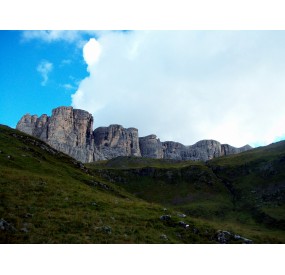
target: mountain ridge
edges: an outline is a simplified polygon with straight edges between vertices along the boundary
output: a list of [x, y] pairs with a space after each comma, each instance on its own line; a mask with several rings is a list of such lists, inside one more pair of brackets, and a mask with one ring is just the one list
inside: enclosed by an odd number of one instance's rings
[[206, 161], [216, 157], [243, 152], [252, 149], [249, 145], [238, 148], [232, 146], [228, 144], [223, 144], [214, 140], [201, 140], [190, 146], [186, 146], [178, 142], [172, 141], [167, 141], [161, 142], [159, 138], [153, 134], [143, 137], [139, 137], [138, 129], [133, 127], [127, 128], [117, 124], [112, 124], [107, 127], [98, 127], [93, 130], [93, 116], [85, 110], [75, 109], [72, 107], [61, 106], [52, 110], [52, 115], [48, 116], [44, 114], [40, 116], [27, 114], [22, 117], [17, 124], [16, 129], [45, 141], [54, 148], [67, 154], [82, 162], [87, 163], [95, 161], [112, 159], [119, 156], [133, 156], [160, 159], [192, 160], [201, 161]]

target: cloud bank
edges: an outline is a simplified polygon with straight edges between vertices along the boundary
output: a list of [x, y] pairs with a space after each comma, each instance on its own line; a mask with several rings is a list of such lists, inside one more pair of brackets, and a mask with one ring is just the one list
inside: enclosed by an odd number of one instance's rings
[[53, 64], [45, 60], [44, 61], [40, 61], [42, 62], [37, 66], [37, 71], [39, 72], [43, 79], [41, 83], [42, 86], [45, 86], [47, 84], [48, 80], [49, 73], [51, 72], [53, 68]]
[[283, 32], [249, 31], [148, 31], [135, 31], [131, 32], [105, 32], [97, 40], [92, 39], [83, 47], [83, 56], [88, 68], [89, 76], [81, 81], [77, 90], [72, 96], [72, 105], [76, 108], [86, 109], [94, 115], [94, 127], [117, 123], [127, 127], [138, 127], [140, 136], [155, 133], [162, 141], [173, 140], [189, 145], [203, 139], [213, 139], [236, 146], [242, 146], [248, 143], [252, 145], [261, 145], [271, 143], [277, 138], [285, 135], [285, 65], [285, 42]]

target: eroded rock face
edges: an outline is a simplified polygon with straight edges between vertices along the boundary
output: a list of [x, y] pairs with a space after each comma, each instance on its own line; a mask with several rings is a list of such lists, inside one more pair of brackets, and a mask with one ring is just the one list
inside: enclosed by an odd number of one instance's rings
[[19, 130], [28, 134], [33, 135], [33, 130], [34, 132], [36, 122], [38, 117], [35, 115], [31, 116], [30, 114], [26, 114], [21, 118], [16, 127]]
[[156, 135], [150, 135], [148, 136], [139, 138], [139, 143], [141, 154], [142, 157], [146, 157], [150, 158], [161, 159], [164, 157], [163, 148], [162, 144], [159, 139], [157, 139]]
[[182, 156], [185, 154], [187, 147], [180, 143], [171, 141], [167, 141], [162, 143], [163, 149], [163, 158], [168, 159], [184, 160]]
[[94, 148], [94, 143], [92, 138], [93, 124], [93, 118], [91, 114], [85, 111], [73, 109], [72, 107], [58, 107], [52, 111], [52, 116], [43, 115], [39, 117], [27, 115], [23, 116], [17, 125], [17, 129], [26, 133], [34, 136], [46, 142], [54, 148], [67, 154], [82, 162], [88, 162], [93, 161]]
[[138, 131], [136, 128], [124, 128], [120, 125], [111, 125], [108, 127], [100, 127], [94, 130], [94, 139], [95, 145], [99, 152], [103, 155], [103, 159], [110, 159], [119, 156], [141, 156], [139, 144]]
[[186, 146], [180, 143], [176, 142], [168, 141], [166, 142], [162, 142], [163, 152], [163, 158], [168, 159], [184, 160], [205, 161], [218, 157], [226, 155], [235, 154], [243, 152], [252, 149], [249, 145], [244, 146], [239, 148], [236, 148], [227, 144], [221, 144], [220, 142], [213, 140], [202, 140], [190, 146]]
[[136, 128], [124, 128], [120, 125], [111, 125], [108, 127], [99, 127], [93, 131], [93, 118], [91, 114], [84, 110], [74, 109], [71, 107], [59, 107], [52, 110], [52, 114], [49, 118], [46, 114], [39, 116], [27, 114], [22, 117], [18, 123], [16, 128], [21, 131], [36, 137], [46, 142], [54, 148], [67, 154], [82, 162], [89, 162], [109, 159], [120, 156], [132, 156], [162, 159], [193, 160], [206, 161], [213, 158], [225, 155], [240, 153], [251, 149], [249, 145], [244, 146], [240, 148], [236, 148], [227, 144], [221, 144], [217, 141], [213, 140], [202, 140], [190, 146], [186, 146], [180, 143], [171, 141], [161, 142], [156, 135], [151, 135], [139, 138], [138, 131]]
[[198, 142], [191, 146], [189, 146], [189, 148], [191, 152], [195, 152], [195, 159], [197, 160], [201, 160], [205, 161], [208, 160], [221, 156], [221, 145], [218, 141], [212, 140], [202, 140]]
[[248, 150], [252, 149], [252, 147], [248, 145], [242, 146], [244, 147], [237, 148], [227, 144], [222, 144], [221, 149], [221, 154], [222, 156], [225, 155], [235, 154], [247, 151]]

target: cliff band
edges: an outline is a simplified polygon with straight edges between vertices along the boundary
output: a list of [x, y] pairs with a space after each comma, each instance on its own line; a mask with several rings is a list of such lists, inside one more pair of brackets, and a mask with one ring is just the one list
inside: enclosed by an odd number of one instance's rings
[[67, 154], [79, 161], [84, 163], [109, 159], [119, 156], [132, 156], [162, 159], [191, 160], [197, 160], [206, 161], [213, 158], [226, 155], [235, 154], [252, 149], [248, 144], [240, 148], [236, 148], [227, 144], [222, 144], [214, 140], [202, 140], [190, 146], [186, 146], [180, 143], [171, 141], [162, 142], [155, 135], [151, 135], [144, 137], [139, 137], [137, 128], [124, 128], [120, 125], [111, 125], [108, 127], [102, 127], [96, 128], [93, 132], [93, 116], [86, 111], [69, 107], [59, 107], [52, 110], [52, 114], [50, 117], [44, 114], [40, 116], [27, 114], [23, 116], [17, 124], [16, 128], [21, 131], [43, 140], [54, 148]]

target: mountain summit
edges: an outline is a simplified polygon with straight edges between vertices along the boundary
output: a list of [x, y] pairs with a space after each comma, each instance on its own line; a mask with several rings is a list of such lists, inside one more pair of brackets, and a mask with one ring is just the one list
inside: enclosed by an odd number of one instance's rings
[[40, 116], [27, 114], [21, 118], [16, 127], [17, 129], [40, 139], [44, 141], [54, 148], [67, 154], [80, 161], [85, 163], [94, 161], [111, 159], [120, 156], [133, 156], [160, 159], [190, 160], [205, 161], [216, 157], [244, 152], [253, 148], [248, 145], [238, 148], [212, 140], [202, 140], [190, 146], [186, 146], [180, 143], [171, 141], [161, 142], [156, 135], [149, 135], [145, 137], [139, 137], [138, 129], [134, 128], [124, 128], [120, 125], [113, 124], [108, 127], [102, 127], [96, 128], [93, 132], [93, 116], [86, 111], [69, 107], [59, 107], [52, 110], [52, 114], [50, 117], [45, 114]]

